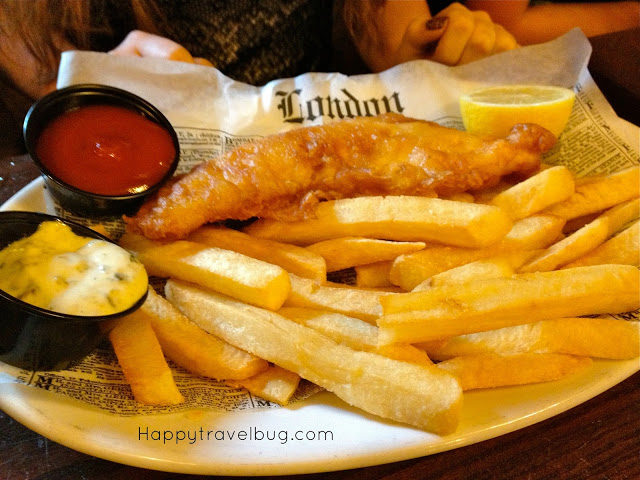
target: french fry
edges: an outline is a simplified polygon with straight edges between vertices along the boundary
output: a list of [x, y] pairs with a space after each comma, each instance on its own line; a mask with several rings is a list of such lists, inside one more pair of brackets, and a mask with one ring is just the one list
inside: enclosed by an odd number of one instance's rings
[[189, 284], [170, 279], [166, 285], [166, 297], [188, 317], [205, 330], [243, 349], [295, 373], [335, 394], [344, 401], [367, 412], [440, 434], [452, 433], [458, 424], [462, 398], [461, 390], [457, 378], [435, 366], [425, 366], [402, 362], [367, 352], [356, 351], [346, 346], [338, 344], [314, 330], [287, 319], [271, 311], [251, 306]]
[[315, 309], [299, 307], [282, 307], [277, 313], [295, 322], [313, 329], [332, 339], [334, 341], [345, 345], [356, 350], [369, 351], [375, 351], [377, 348], [377, 327], [357, 318], [344, 315], [338, 313]]
[[290, 274], [291, 282], [291, 293], [284, 303], [285, 307], [301, 307], [321, 309], [335, 312], [358, 318], [373, 324], [377, 317], [382, 313], [379, 298], [387, 293], [347, 286], [335, 286], [319, 285], [311, 280], [298, 277]]
[[300, 382], [300, 375], [282, 368], [276, 365], [271, 365], [264, 371], [246, 379], [226, 383], [233, 386], [239, 386], [245, 388], [251, 393], [264, 399], [282, 405], [287, 405], [295, 392]]
[[288, 273], [281, 267], [228, 250], [212, 247], [189, 241], [177, 241], [159, 245], [130, 235], [122, 238], [120, 244], [136, 254], [150, 275], [161, 277], [173, 277], [196, 283], [252, 304], [275, 310], [281, 306], [289, 294], [291, 287]]
[[[524, 256], [523, 262], [539, 254], [538, 250], [547, 247], [553, 243], [561, 233], [565, 222], [562, 218], [550, 215], [534, 215], [515, 222], [509, 232], [498, 244], [485, 248], [474, 249], [449, 246], [431, 246], [416, 252], [400, 255], [393, 261], [388, 276], [390, 282], [408, 291], [412, 290], [419, 284], [439, 273], [473, 262], [498, 256], [508, 252], [514, 252], [514, 261]], [[515, 263], [514, 267], [521, 265]]]
[[305, 248], [324, 258], [327, 271], [331, 272], [362, 265], [391, 260], [401, 254], [413, 252], [425, 248], [426, 244], [422, 242], [411, 242], [391, 241], [358, 237], [344, 237], [335, 239], [327, 240], [310, 245]]
[[562, 268], [571, 268], [579, 266], [611, 264], [621, 264], [632, 265], [640, 267], [640, 221], [635, 223], [594, 249], [566, 265]]
[[452, 194], [451, 195], [444, 197], [440, 197], [446, 200], [464, 202], [470, 203], [474, 203], [475, 201], [474, 195], [468, 192], [458, 192], [460, 193]]
[[289, 272], [305, 278], [310, 278], [320, 283], [325, 283], [327, 269], [324, 259], [318, 254], [307, 249], [297, 246], [254, 237], [242, 232], [228, 228], [206, 225], [191, 233], [186, 239], [209, 246], [233, 251], [260, 260], [277, 265]]
[[306, 245], [335, 238], [354, 236], [404, 241], [435, 242], [460, 246], [479, 248], [494, 244], [506, 235], [512, 226], [512, 222], [503, 210], [494, 206], [414, 196], [370, 196], [322, 202], [315, 208], [316, 219], [294, 222], [281, 222], [273, 220], [261, 219], [245, 228], [245, 232], [255, 236], [293, 244]]
[[495, 248], [479, 249], [467, 249], [456, 247], [432, 247], [410, 254], [401, 255], [394, 260], [389, 271], [389, 279], [392, 284], [397, 285], [407, 291], [411, 291], [420, 284], [437, 275], [450, 270], [470, 263], [498, 257], [507, 260], [514, 268], [520, 266], [535, 256], [539, 254], [540, 250], [504, 252]]
[[[270, 401], [286, 405], [303, 377], [337, 394], [341, 399], [372, 413], [442, 434], [456, 429], [461, 390], [524, 384], [561, 378], [588, 366], [592, 357], [622, 359], [640, 356], [640, 324], [607, 318], [556, 318], [629, 311], [640, 307], [638, 269], [613, 263], [640, 264], [639, 235], [638, 210], [640, 205], [638, 167], [606, 176], [575, 179], [566, 167], [549, 166], [517, 184], [504, 181], [496, 189], [439, 199], [415, 197], [365, 197], [323, 202], [316, 208], [316, 218], [300, 222], [257, 221], [241, 232], [217, 226], [203, 226], [182, 242], [155, 242], [127, 232], [119, 243], [138, 255], [151, 275], [170, 277], [165, 289], [172, 304], [152, 292], [139, 312], [167, 357], [196, 374], [220, 378]], [[262, 290], [269, 275], [246, 262], [248, 258], [279, 266], [287, 281], [276, 297]], [[357, 288], [327, 282], [325, 273], [355, 267]], [[233, 281], [246, 288], [247, 278], [259, 285], [252, 295], [239, 292]], [[395, 294], [367, 289], [393, 286], [414, 292]], [[581, 228], [563, 237], [563, 227], [588, 218]], [[170, 392], [173, 379], [162, 378], [161, 387]], [[435, 367], [430, 355], [441, 362]]]
[[497, 253], [496, 249], [492, 248], [480, 249], [471, 249], [448, 246], [433, 246], [417, 252], [398, 256], [392, 263], [388, 275], [389, 280], [392, 284], [400, 286], [407, 291], [411, 291], [418, 285], [436, 275], [445, 271], [476, 261], [487, 258]]
[[546, 248], [556, 241], [561, 234], [566, 221], [560, 217], [542, 214], [537, 214], [514, 222], [513, 227], [501, 242], [496, 245], [496, 249], [504, 251], [527, 250], [533, 250]]
[[408, 344], [396, 344], [385, 346], [379, 346], [377, 341], [378, 337], [378, 328], [362, 320], [337, 313], [305, 308], [284, 307], [276, 312], [289, 319], [313, 329], [325, 335], [336, 342], [357, 350], [372, 352], [394, 359], [424, 365], [431, 365], [432, 363], [425, 351]]
[[482, 190], [473, 193], [475, 203], [490, 204], [491, 200], [496, 196], [506, 190], [514, 186], [518, 182], [503, 177], [496, 185], [482, 189]]
[[566, 166], [555, 166], [544, 170], [500, 193], [491, 200], [491, 204], [499, 207], [506, 211], [513, 220], [521, 219], [529, 216], [570, 197], [575, 192], [575, 185], [573, 175]]
[[362, 265], [354, 267], [356, 275], [356, 286], [363, 288], [381, 288], [394, 286], [389, 279], [389, 273], [392, 265], [392, 261], [386, 261], [366, 265]]
[[381, 287], [361, 287], [354, 285], [350, 283], [338, 282], [327, 281], [325, 286], [330, 287], [355, 290], [363, 290], [380, 293], [386, 294], [387, 293], [406, 293], [406, 291], [399, 287], [394, 285]]
[[455, 375], [459, 380], [464, 391], [476, 389], [480, 389], [529, 384], [557, 380], [574, 374], [590, 366], [592, 362], [591, 358], [557, 354], [538, 354], [525, 353], [510, 355], [485, 354], [457, 357], [438, 363], [438, 367]]
[[599, 318], [580, 317], [548, 320], [448, 338], [447, 340], [416, 345], [425, 350], [429, 356], [435, 360], [444, 360], [455, 357], [490, 353], [504, 355], [520, 353], [558, 353], [588, 357], [619, 360], [637, 358], [640, 354], [640, 323], [611, 318]]
[[609, 223], [607, 218], [601, 216], [575, 232], [559, 241], [550, 247], [543, 253], [519, 269], [520, 272], [526, 272], [547, 271], [555, 269], [576, 259], [591, 251], [604, 242], [607, 238], [609, 234]]
[[614, 263], [637, 265], [640, 261], [640, 251], [638, 247], [638, 235], [636, 230], [628, 230], [618, 239], [605, 242], [607, 246], [603, 247], [603, 242], [610, 236], [618, 232], [630, 223], [638, 218], [640, 207], [640, 198], [636, 198], [618, 205], [606, 211], [581, 228], [551, 247], [543, 254], [521, 270], [526, 271], [546, 270], [566, 266], [575, 266]]
[[635, 267], [624, 265], [597, 265], [544, 272], [517, 274], [507, 278], [486, 279], [471, 284], [449, 285], [420, 292], [389, 295], [380, 298], [384, 314], [378, 320], [380, 345], [398, 342], [413, 343], [490, 330], [547, 319], [596, 314], [629, 312], [640, 307], [640, 271]]
[[608, 359], [626, 359], [637, 358], [640, 354], [640, 323], [611, 318], [564, 318], [555, 320], [543, 321], [542, 328], [542, 338], [546, 345], [546, 349], [551, 352]]
[[603, 212], [594, 213], [572, 219], [566, 221], [565, 225], [563, 229], [562, 234], [564, 236], [568, 235], [576, 231], [585, 226], [589, 223], [596, 219]]
[[409, 344], [397, 343], [398, 344], [378, 345], [374, 353], [376, 353], [382, 356], [401, 361], [411, 363], [418, 365], [433, 365], [433, 363], [425, 351]]
[[268, 362], [237, 348], [206, 332], [190, 321], [168, 301], [150, 289], [146, 300], [141, 309], [147, 316], [165, 355], [177, 364], [197, 375], [218, 379], [245, 379], [268, 369]]
[[562, 217], [568, 220], [601, 211], [640, 196], [640, 167], [636, 166], [601, 177], [591, 178], [586, 181], [577, 184], [575, 192], [571, 197], [544, 210], [544, 212]]
[[172, 372], [168, 365], [146, 314], [138, 310], [131, 314], [112, 321], [107, 326], [109, 338], [125, 377], [137, 402], [149, 405], [172, 405], [182, 403], [185, 399], [178, 389], [174, 381]]
[[513, 260], [503, 256], [472, 262], [446, 271], [433, 276], [418, 284], [412, 291], [420, 291], [449, 284], [461, 284], [488, 278], [497, 278], [510, 276], [515, 273], [514, 264]]
[[119, 238], [118, 244], [123, 248], [137, 255], [141, 252], [166, 244], [166, 242], [150, 240], [142, 235], [128, 232], [126, 232]]
[[636, 198], [618, 205], [604, 212], [601, 216], [609, 221], [609, 235], [612, 235], [620, 231], [628, 226], [640, 217], [640, 198]]
[[100, 234], [112, 240], [113, 240], [112, 236], [107, 229], [104, 224], [94, 224], [96, 225], [91, 225], [90, 228]]

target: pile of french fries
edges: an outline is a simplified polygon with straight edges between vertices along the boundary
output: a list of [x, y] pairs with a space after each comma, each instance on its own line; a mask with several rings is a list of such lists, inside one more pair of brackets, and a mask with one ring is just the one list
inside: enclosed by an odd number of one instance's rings
[[[128, 232], [119, 241], [145, 265], [149, 275], [167, 279], [163, 295], [151, 290], [143, 308], [109, 326], [109, 337], [136, 400], [149, 404], [171, 404], [183, 401], [165, 357], [197, 375], [219, 379], [283, 405], [289, 401], [303, 377], [365, 411], [439, 434], [452, 433], [457, 427], [464, 391], [556, 380], [586, 369], [593, 358], [628, 359], [640, 356], [639, 323], [606, 315], [636, 311], [640, 306], [640, 220], [640, 170], [637, 166], [613, 174], [578, 178], [564, 166], [545, 166], [528, 178], [447, 199], [400, 196], [354, 198], [319, 203], [314, 219], [289, 223], [260, 219], [240, 231], [208, 224], [181, 241], [159, 242]], [[326, 276], [355, 270], [355, 286], [328, 280]]]

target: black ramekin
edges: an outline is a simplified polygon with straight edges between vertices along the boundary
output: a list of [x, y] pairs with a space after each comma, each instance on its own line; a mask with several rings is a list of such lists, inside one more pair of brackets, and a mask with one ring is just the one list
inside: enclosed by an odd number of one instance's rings
[[[105, 322], [131, 313], [140, 307], [146, 298], [146, 293], [127, 310], [114, 314], [102, 316], [85, 316], [71, 315], [55, 312], [34, 306], [18, 299], [0, 289], [0, 361], [17, 367], [35, 370], [55, 370], [65, 368], [87, 355], [106, 337], [101, 325]], [[65, 223], [78, 235], [109, 241], [109, 239], [89, 228], [77, 223], [42, 213], [10, 211], [1, 211], [0, 216], [0, 250], [11, 243], [34, 233], [42, 222], [56, 220]]]
[[[82, 84], [56, 90], [35, 102], [27, 113], [23, 125], [23, 135], [28, 153], [40, 170], [50, 192], [65, 210], [87, 217], [109, 216], [134, 213], [146, 197], [157, 190], [163, 184], [172, 177], [179, 163], [180, 154], [178, 137], [170, 122], [156, 107], [142, 98], [127, 91], [110, 86], [90, 84]], [[125, 195], [102, 195], [82, 190], [59, 179], [46, 167], [36, 153], [37, 139], [45, 127], [54, 119], [65, 112], [88, 105], [114, 105], [135, 111], [164, 128], [171, 136], [175, 151], [175, 156], [168, 171], [160, 181], [143, 192]]]

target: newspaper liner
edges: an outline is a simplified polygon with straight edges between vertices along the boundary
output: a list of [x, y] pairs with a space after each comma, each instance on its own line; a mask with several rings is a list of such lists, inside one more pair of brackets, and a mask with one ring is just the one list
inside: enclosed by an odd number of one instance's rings
[[[214, 68], [149, 58], [132, 58], [92, 52], [67, 52], [63, 54], [58, 79], [58, 88], [80, 83], [100, 83], [128, 90], [150, 101], [166, 115], [178, 133], [181, 157], [177, 173], [185, 172], [204, 160], [221, 154], [246, 141], [301, 126], [317, 125], [340, 119], [394, 112], [439, 123], [452, 128], [463, 129], [458, 104], [460, 94], [482, 86], [506, 84], [546, 84], [572, 88], [576, 93], [576, 101], [569, 122], [556, 147], [544, 157], [544, 161], [551, 164], [564, 164], [580, 176], [613, 172], [639, 163], [640, 130], [617, 116], [595, 84], [587, 69], [591, 46], [580, 30], [574, 30], [556, 40], [503, 53], [464, 66], [450, 67], [427, 61], [412, 61], [378, 74], [347, 76], [336, 73], [309, 73], [293, 78], [275, 80], [260, 88], [233, 81]], [[185, 397], [184, 404], [168, 407], [151, 407], [136, 403], [109, 344], [106, 340], [100, 347], [72, 368], [53, 372], [33, 371], [11, 367], [0, 362], [0, 383], [20, 383], [64, 395], [121, 416], [168, 413], [193, 409], [228, 411], [278, 407], [272, 403], [216, 380], [195, 376], [170, 362], [176, 382]], [[87, 220], [64, 210], [46, 194], [47, 208], [52, 213], [87, 224], [101, 224], [117, 239], [125, 227], [119, 218], [109, 217]], [[291, 402], [303, 400], [321, 389], [304, 380]], [[638, 311], [616, 317], [637, 322]], [[333, 278], [348, 282], [350, 271]]]

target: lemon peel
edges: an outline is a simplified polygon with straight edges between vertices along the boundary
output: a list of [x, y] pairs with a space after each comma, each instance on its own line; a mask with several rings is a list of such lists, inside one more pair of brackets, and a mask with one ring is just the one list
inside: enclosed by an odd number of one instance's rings
[[573, 107], [575, 96], [573, 91], [563, 87], [539, 85], [507, 85], [483, 88], [460, 96], [460, 110], [465, 128], [468, 132], [498, 136], [506, 136], [515, 124], [522, 123], [532, 123], [540, 125], [550, 131], [557, 137], [561, 134], [567, 123]]

